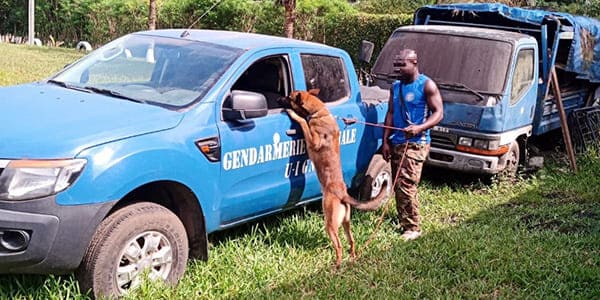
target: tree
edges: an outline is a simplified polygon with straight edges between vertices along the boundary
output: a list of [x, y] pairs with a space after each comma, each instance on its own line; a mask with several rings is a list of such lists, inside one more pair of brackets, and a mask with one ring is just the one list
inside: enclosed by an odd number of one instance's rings
[[285, 12], [284, 26], [284, 30], [285, 36], [289, 38], [293, 38], [295, 18], [296, 18], [295, 13], [296, 4], [296, 0], [277, 0], [278, 4], [284, 6]]
[[149, 0], [149, 9], [148, 26], [149, 30], [155, 30], [156, 28], [156, 0]]

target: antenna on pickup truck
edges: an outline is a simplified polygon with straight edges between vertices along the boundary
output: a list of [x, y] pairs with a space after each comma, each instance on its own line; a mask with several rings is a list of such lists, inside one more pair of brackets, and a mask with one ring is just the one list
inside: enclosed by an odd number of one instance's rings
[[182, 38], [186, 37], [190, 34], [189, 33], [188, 31], [195, 25], [208, 13], [222, 1], [223, 0], [219, 0], [216, 2], [206, 11], [198, 18], [185, 30], [184, 30], [180, 36]]

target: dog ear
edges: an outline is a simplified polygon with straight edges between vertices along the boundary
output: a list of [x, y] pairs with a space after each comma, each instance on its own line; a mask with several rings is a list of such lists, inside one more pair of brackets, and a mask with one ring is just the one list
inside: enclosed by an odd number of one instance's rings
[[320, 89], [316, 88], [314, 89], [310, 89], [309, 92], [308, 90], [309, 94], [316, 96], [318, 96], [319, 92], [320, 94]]

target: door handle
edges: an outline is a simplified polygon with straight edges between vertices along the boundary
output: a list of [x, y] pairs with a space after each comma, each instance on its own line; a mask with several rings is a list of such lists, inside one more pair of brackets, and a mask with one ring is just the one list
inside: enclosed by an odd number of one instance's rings
[[286, 135], [291, 136], [296, 135], [297, 133], [296, 129], [289, 129], [287, 130], [286, 131]]
[[342, 117], [341, 119], [345, 126], [347, 127], [352, 125], [356, 123], [357, 121], [358, 120], [351, 115], [346, 116], [348, 117]]

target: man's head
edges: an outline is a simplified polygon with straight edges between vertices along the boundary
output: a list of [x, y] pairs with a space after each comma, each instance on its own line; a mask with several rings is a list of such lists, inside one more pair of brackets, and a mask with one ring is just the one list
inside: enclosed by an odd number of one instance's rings
[[415, 51], [411, 49], [402, 49], [400, 53], [395, 56], [393, 62], [393, 72], [399, 76], [400, 80], [405, 81], [411, 81], [415, 79], [416, 75], [418, 75], [417, 60], [417, 55]]

